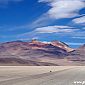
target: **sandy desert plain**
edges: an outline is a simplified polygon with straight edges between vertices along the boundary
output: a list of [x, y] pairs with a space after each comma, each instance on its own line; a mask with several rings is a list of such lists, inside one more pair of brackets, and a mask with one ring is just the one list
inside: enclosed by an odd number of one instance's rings
[[[83, 66], [0, 66], [0, 85], [82, 85], [81, 81], [82, 82], [84, 82], [85, 76], [85, 67]], [[81, 84], [75, 84], [74, 82], [76, 81], [80, 81], [80, 83]]]

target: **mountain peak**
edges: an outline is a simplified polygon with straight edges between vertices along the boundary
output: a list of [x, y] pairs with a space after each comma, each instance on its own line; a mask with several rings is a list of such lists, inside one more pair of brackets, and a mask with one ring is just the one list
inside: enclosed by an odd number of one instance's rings
[[85, 47], [85, 44], [81, 46], [81, 47]]
[[52, 41], [51, 44], [55, 46], [59, 47], [66, 50], [68, 52], [73, 51], [73, 49], [68, 46], [68, 45], [63, 42], [59, 41]]
[[[61, 59], [68, 59], [66, 58], [73, 59], [71, 60], [77, 59], [77, 60], [81, 58], [81, 59], [85, 59], [84, 57], [85, 55], [85, 43], [82, 47], [81, 45], [81, 48], [73, 50], [72, 48], [71, 48], [66, 44], [60, 41], [53, 41], [48, 43], [48, 42], [39, 41], [35, 39], [34, 38], [31, 42], [17, 41], [15, 41], [3, 43], [0, 44], [0, 63], [4, 63], [2, 64], [6, 63], [6, 62], [11, 64], [13, 63], [17, 64], [15, 63], [23, 64], [21, 63], [25, 64], [25, 62], [28, 66], [30, 62], [31, 63], [32, 60], [33, 62], [34, 60], [33, 65], [36, 65], [36, 63], [41, 62], [41, 64], [40, 64], [41, 66], [43, 61], [49, 63], [47, 62], [51, 63], [49, 62], [53, 59], [57, 61], [58, 58], [58, 60]], [[60, 61], [59, 64], [62, 61], [62, 60], [60, 60]], [[66, 64], [67, 60], [65, 62]], [[55, 62], [52, 63], [55, 64]], [[30, 59], [31, 61], [29, 61]]]
[[84, 49], [85, 48], [85, 44], [84, 44], [77, 49]]
[[31, 43], [34, 43], [41, 42], [36, 39], [32, 39]]

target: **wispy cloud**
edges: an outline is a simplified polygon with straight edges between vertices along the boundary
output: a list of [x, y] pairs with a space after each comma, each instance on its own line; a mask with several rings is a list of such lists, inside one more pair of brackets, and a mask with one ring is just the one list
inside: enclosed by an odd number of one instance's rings
[[78, 15], [78, 11], [84, 7], [85, 7], [85, 3], [84, 0], [40, 0], [38, 1], [43, 3], [47, 2], [50, 7], [51, 5], [51, 8], [47, 13], [50, 17], [58, 19], [63, 18], [69, 18], [74, 17]]
[[[42, 37], [44, 34], [44, 36], [48, 34], [48, 35], [53, 36], [54, 35], [62, 37], [66, 37], [65, 36], [70, 38], [77, 39], [85, 39], [85, 33], [84, 28], [81, 29], [69, 26], [57, 25], [53, 25], [55, 26], [48, 26], [37, 28], [34, 29], [25, 33], [24, 32], [19, 34], [9, 36], [9, 35], [5, 36], [10, 38], [11, 37], [16, 37], [17, 39], [24, 40], [29, 40], [35, 38], [37, 39]], [[16, 27], [18, 26], [7, 29], [9, 30], [4, 30], [7, 31], [9, 33], [10, 32], [11, 33], [18, 30], [25, 29], [30, 29], [28, 27], [30, 26], [27, 25], [22, 25], [24, 26], [20, 26]]]
[[85, 37], [73, 37], [71, 38], [78, 39], [84, 39], [85, 41]]
[[[69, 18], [78, 17], [76, 16], [81, 16], [79, 13], [79, 11], [85, 7], [85, 0], [41, 0], [37, 1], [40, 3], [44, 3], [51, 7], [48, 11], [40, 16], [37, 20], [32, 23], [32, 26], [38, 27], [39, 26], [43, 26], [47, 24], [48, 26], [48, 24], [53, 22], [54, 21], [58, 19]], [[50, 23], [49, 21], [50, 19]]]
[[23, 41], [27, 41], [35, 39], [40, 39], [37, 37], [34, 37], [30, 38], [20, 38], [19, 40]]
[[76, 43], [66, 42], [67, 44], [72, 45], [77, 45], [77, 46], [85, 44], [85, 43], [78, 43], [74, 42]]
[[73, 23], [74, 22], [77, 24], [81, 24], [85, 25], [85, 16], [79, 18], [73, 19]]
[[69, 33], [77, 30], [79, 29], [71, 29], [74, 27], [64, 26], [46, 26], [48, 27], [43, 27], [35, 29], [34, 32], [39, 33]]
[[[29, 36], [31, 39], [32, 37], [36, 37], [36, 36], [39, 37], [39, 35], [42, 35], [42, 34], [45, 35], [45, 34], [57, 34], [57, 35], [60, 34], [62, 37], [63, 35], [72, 35], [73, 32], [75, 34], [79, 29], [77, 29], [73, 27], [70, 27], [70, 26], [58, 26], [58, 25], [55, 25], [55, 26], [46, 26], [46, 27], [36, 28], [32, 31], [31, 32], [28, 32], [18, 35], [18, 37], [22, 38], [21, 37], [27, 38]], [[38, 35], [38, 36], [37, 36]]]

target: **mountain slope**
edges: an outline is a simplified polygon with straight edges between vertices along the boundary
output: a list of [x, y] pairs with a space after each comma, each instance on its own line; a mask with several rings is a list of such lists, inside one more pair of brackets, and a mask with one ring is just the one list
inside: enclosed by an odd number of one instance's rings
[[66, 50], [68, 52], [75, 50], [71, 48], [68, 46], [68, 45], [63, 42], [57, 41], [52, 41], [51, 44], [62, 49]]
[[76, 61], [85, 61], [85, 44], [80, 47], [69, 53], [69, 59]]
[[[42, 58], [46, 59], [45, 58], [51, 59], [50, 58], [62, 59], [68, 55], [68, 51], [67, 53], [66, 49], [61, 48], [58, 46], [56, 46], [51, 43], [44, 43], [36, 40], [32, 40], [31, 42], [15, 41], [3, 43], [0, 44], [0, 63], [9, 63], [14, 64], [12, 63], [18, 64], [16, 63], [21, 64], [35, 65], [31, 63], [34, 62], [36, 66], [37, 64], [42, 65], [57, 65], [59, 64], [55, 64], [48, 62], [40, 62]], [[31, 61], [33, 62], [30, 62]], [[24, 63], [21, 63], [22, 62]]]
[[53, 44], [48, 44], [37, 41], [27, 42], [18, 41], [14, 41], [12, 42], [2, 43], [0, 46], [0, 56], [3, 56], [1, 55], [8, 56], [6, 55], [10, 56], [8, 55], [15, 56], [27, 56], [31, 58], [32, 57], [41, 57], [43, 55], [44, 56], [45, 55], [49, 55], [47, 56], [53, 55], [57, 57], [59, 56], [63, 56], [61, 57], [68, 55], [67, 51], [66, 50], [61, 48], [57, 46], [51, 45]]
[[57, 64], [46, 62], [41, 62], [29, 60], [27, 60], [19, 58], [0, 58], [0, 65], [20, 65], [24, 66], [22, 65], [33, 66], [53, 66], [51, 65], [55, 66], [59, 66]]
[[[62, 42], [58, 41], [53, 41], [49, 43], [42, 42], [37, 40], [33, 40], [29, 42], [17, 41], [15, 41], [3, 43], [0, 44], [0, 64], [3, 65], [3, 64], [8, 65], [29, 65], [33, 66], [40, 65], [40, 66], [45, 65], [49, 66], [52, 65], [57, 65], [55, 66], [62, 65], [84, 65], [85, 63], [85, 62], [83, 63], [80, 61], [84, 61], [85, 59], [85, 45], [81, 46], [81, 47], [74, 50], [75, 49], [72, 49], [66, 44]], [[78, 61], [80, 62], [76, 62], [77, 61]]]

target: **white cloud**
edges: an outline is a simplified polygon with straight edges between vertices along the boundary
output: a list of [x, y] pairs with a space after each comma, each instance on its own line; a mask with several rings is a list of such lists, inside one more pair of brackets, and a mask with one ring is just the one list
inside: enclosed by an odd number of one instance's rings
[[85, 7], [85, 3], [84, 0], [39, 0], [39, 2], [46, 3], [44, 2], [48, 2], [48, 5], [52, 7], [51, 8], [47, 13], [48, 16], [49, 14], [49, 17], [57, 19], [64, 18], [69, 18], [74, 17], [78, 15], [78, 11], [84, 7]]
[[76, 36], [79, 40], [79, 38], [84, 39], [85, 37], [85, 32], [83, 29], [82, 31], [78, 28], [68, 26], [64, 26], [60, 25], [61, 26], [56, 25], [54, 26], [49, 26], [37, 28], [36, 27], [33, 31], [24, 33], [22, 34], [20, 34], [16, 37], [21, 38], [26, 38], [27, 40], [28, 36], [31, 40], [33, 37], [37, 37], [40, 38], [48, 36], [48, 35], [52, 36], [56, 37], [54, 36], [61, 37], [65, 37], [72, 38], [76, 38]]
[[85, 30], [85, 26], [84, 28], [81, 29]]
[[72, 21], [76, 23], [79, 24], [84, 24], [85, 26], [85, 16], [82, 17], [78, 18], [77, 18]]
[[[77, 29], [71, 29], [74, 27], [64, 26], [46, 26], [48, 27], [43, 27], [35, 29], [34, 32], [39, 33], [68, 33], [73, 32], [79, 30]], [[61, 29], [60, 30], [60, 28], [61, 28]]]
[[40, 3], [44, 3], [51, 7], [48, 11], [44, 13], [36, 20], [32, 23], [31, 27], [36, 28], [34, 27], [39, 27], [43, 26], [48, 25], [58, 19], [67, 18], [72, 18], [77, 16], [81, 16], [83, 15], [79, 15], [79, 11], [85, 7], [85, 0], [41, 0], [37, 1]]
[[85, 37], [85, 31], [78, 31], [78, 32], [71, 34], [70, 35], [74, 37], [74, 36], [77, 37]]
[[71, 38], [78, 39], [85, 39], [85, 37], [73, 37]]
[[46, 41], [42, 41], [42, 42], [47, 44], [51, 44], [51, 42]]
[[70, 45], [81, 45], [85, 44], [85, 43], [78, 43], [74, 42], [76, 43], [66, 42], [67, 43]]
[[20, 34], [16, 37], [21, 37], [28, 38], [29, 35], [31, 38], [32, 38], [38, 35], [39, 36], [37, 37], [41, 37], [39, 35], [46, 34], [56, 33], [56, 35], [60, 34], [62, 36], [67, 35], [65, 36], [71, 35], [75, 35], [73, 33], [77, 34], [76, 33], [76, 31], [80, 30], [73, 27], [67, 26], [60, 26], [54, 25], [56, 26], [49, 26], [45, 27], [35, 28], [33, 31], [24, 33], [22, 34]]
[[34, 37], [30, 38], [20, 38], [18, 39], [23, 41], [24, 40], [28, 41], [29, 40], [38, 39], [38, 37]]

